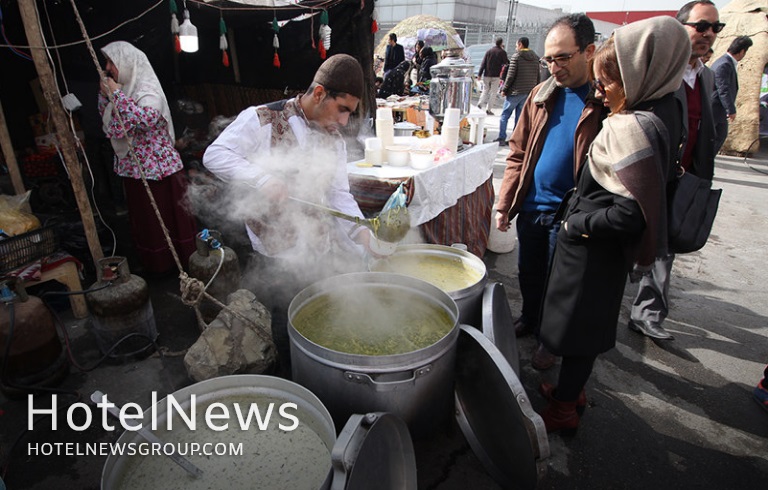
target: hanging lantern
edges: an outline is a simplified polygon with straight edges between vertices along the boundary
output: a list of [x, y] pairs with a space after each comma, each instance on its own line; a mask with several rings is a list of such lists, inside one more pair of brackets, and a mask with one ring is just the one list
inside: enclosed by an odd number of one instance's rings
[[223, 66], [228, 67], [230, 65], [227, 51], [228, 47], [228, 44], [226, 36], [227, 30], [226, 25], [224, 21], [223, 16], [221, 16], [219, 26], [220, 30], [220, 34], [219, 47], [222, 52], [222, 62]]

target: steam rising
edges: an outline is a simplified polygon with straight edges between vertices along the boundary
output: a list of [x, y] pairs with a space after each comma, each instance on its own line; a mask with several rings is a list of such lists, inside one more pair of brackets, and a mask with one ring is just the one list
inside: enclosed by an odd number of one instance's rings
[[[245, 221], [257, 220], [265, 230], [259, 235], [270, 254], [286, 258], [286, 266], [299, 277], [318, 278], [354, 270], [363, 270], [362, 248], [353, 243], [338, 225], [337, 219], [326, 214], [286, 200], [280, 203], [270, 201], [260, 193], [255, 182], [221, 182], [216, 180], [189, 184], [188, 197], [193, 211], [200, 221], [210, 227], [224, 232], [226, 241], [228, 231], [242, 235]], [[260, 169], [285, 183], [289, 195], [330, 207], [334, 207], [328, 200], [330, 187], [334, 178], [342, 178], [347, 182], [346, 169], [337, 164], [343, 156], [342, 145], [336, 137], [312, 131], [306, 135], [304, 147], [299, 147], [298, 143], [281, 145], [247, 157], [253, 164], [258, 161]], [[259, 271], [244, 271], [245, 277]], [[336, 172], [345, 172], [337, 177]]]

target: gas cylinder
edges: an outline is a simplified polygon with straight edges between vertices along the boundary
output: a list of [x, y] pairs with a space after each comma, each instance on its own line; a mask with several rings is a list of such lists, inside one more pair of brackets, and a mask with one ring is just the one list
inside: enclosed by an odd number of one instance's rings
[[153, 310], [146, 281], [141, 277], [131, 274], [125, 257], [114, 256], [98, 260], [97, 281], [90, 289], [95, 290], [85, 295], [93, 320], [93, 328], [100, 350], [112, 358], [126, 360], [152, 351], [157, 334]]
[[[227, 296], [239, 288], [241, 276], [237, 254], [231, 248], [224, 246], [220, 231], [205, 229], [196, 235], [196, 251], [189, 257], [189, 275], [209, 285], [205, 291], [226, 305]], [[204, 320], [209, 323], [215, 318], [219, 311], [219, 307], [209, 301], [203, 299], [200, 304], [200, 310]]]
[[0, 287], [0, 363], [2, 367], [0, 388], [9, 397], [17, 397], [27, 392], [26, 387], [37, 386], [51, 386], [59, 382], [67, 374], [69, 365], [55, 326], [53, 315], [38, 297], [28, 296], [20, 283], [10, 284], [3, 282]]

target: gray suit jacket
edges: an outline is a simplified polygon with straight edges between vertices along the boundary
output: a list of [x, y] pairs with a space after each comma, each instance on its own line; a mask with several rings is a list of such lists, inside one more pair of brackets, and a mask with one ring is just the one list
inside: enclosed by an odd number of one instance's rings
[[739, 87], [736, 67], [734, 61], [726, 54], [719, 58], [713, 63], [712, 68], [715, 79], [715, 91], [712, 98], [713, 109], [716, 119], [724, 118], [728, 115], [736, 113], [736, 109], [735, 102]]
[[[709, 68], [705, 67], [698, 75], [698, 81], [701, 85], [701, 96], [702, 116], [696, 144], [693, 153], [693, 164], [691, 168], [691, 172], [701, 178], [711, 181], [713, 178], [715, 153], [714, 149], [715, 139], [715, 128], [711, 102], [714, 91], [714, 74]], [[675, 93], [682, 106], [685, 142], [689, 133], [687, 113], [688, 109], [685, 82], [680, 87]], [[682, 156], [682, 148], [679, 156]]]

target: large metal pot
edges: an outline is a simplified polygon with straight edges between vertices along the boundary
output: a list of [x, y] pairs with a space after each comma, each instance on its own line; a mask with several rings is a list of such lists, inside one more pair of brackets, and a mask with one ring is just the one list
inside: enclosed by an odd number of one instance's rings
[[[486, 268], [482, 260], [473, 254], [462, 249], [441, 245], [423, 244], [398, 246], [395, 252], [389, 257], [372, 262], [369, 266], [370, 271], [383, 272], [395, 272], [424, 280], [443, 289], [458, 305], [460, 323], [468, 324], [479, 328], [481, 323], [482, 294], [488, 279]], [[429, 270], [419, 267], [419, 263], [444, 262], [446, 266], [452, 266], [447, 271], [453, 275], [451, 284], [442, 281], [439, 277], [429, 276]], [[461, 283], [465, 285], [457, 287], [452, 287]]]
[[[234, 375], [210, 379], [192, 385], [171, 394], [177, 405], [188, 415], [195, 406], [196, 430], [187, 429], [177, 410], [169, 410], [169, 398], [165, 398], [156, 403], [152, 410], [145, 410], [141, 424], [146, 428], [151, 429], [153, 412], [157, 418], [157, 430], [152, 430], [170, 449], [176, 449], [204, 473], [199, 479], [195, 479], [169, 459], [160, 454], [140, 454], [141, 444], [149, 444], [139, 432], [125, 431], [116, 442], [127, 447], [135, 447], [138, 453], [108, 456], [102, 472], [102, 489], [138, 488], [139, 480], [146, 488], [216, 488], [222, 486], [221, 473], [226, 467], [228, 488], [253, 488], [254, 481], [266, 486], [264, 479], [275, 480], [269, 488], [298, 488], [280, 481], [291, 477], [282, 475], [275, 476], [285, 464], [294, 471], [304, 471], [304, 480], [313, 479], [309, 487], [328, 489], [331, 481], [331, 453], [336, 441], [335, 426], [326, 408], [312, 393], [295, 383], [274, 377], [255, 375]], [[277, 424], [291, 425], [291, 421], [280, 416], [279, 409], [286, 402], [297, 406], [286, 411], [297, 417], [300, 429], [315, 432], [319, 451], [308, 461], [296, 448], [297, 431], [289, 432], [278, 429]], [[262, 430], [253, 417], [248, 430], [242, 430], [233, 408], [237, 403], [246, 417], [254, 402], [262, 417], [266, 418], [267, 402], [274, 402], [269, 432]], [[228, 408], [228, 420], [217, 420], [216, 425], [229, 424], [228, 430], [214, 432], [205, 428], [205, 411], [215, 402]], [[219, 450], [219, 444], [243, 444], [243, 453], [238, 455], [216, 453], [214, 457], [194, 452], [188, 444], [209, 444], [209, 448]], [[276, 451], [284, 452], [287, 457], [276, 461], [274, 457]], [[170, 413], [173, 421], [172, 430], [167, 430], [166, 425]], [[136, 419], [128, 425], [138, 425]]]
[[469, 113], [471, 95], [473, 66], [460, 58], [449, 56], [439, 63], [435, 64], [430, 68], [431, 78], [429, 90], [429, 111], [437, 119], [441, 122], [447, 108], [458, 108], [462, 118]]
[[[419, 435], [428, 433], [449, 416], [451, 408], [458, 327], [458, 306], [447, 294], [429, 283], [399, 274], [375, 273], [354, 273], [332, 277], [313, 284], [299, 293], [290, 304], [288, 314], [293, 379], [313, 392], [322, 401], [338, 425], [352, 414], [379, 411], [394, 413], [405, 421], [412, 432]], [[311, 341], [297, 330], [295, 322], [298, 313], [315, 299], [332, 294], [343, 299], [332, 304], [334, 309], [349, 310], [362, 308], [353, 300], [363, 297], [375, 301], [382, 291], [394, 294], [398, 300], [397, 307], [406, 310], [417, 302], [423, 302], [447, 315], [451, 324], [449, 332], [432, 345], [414, 351], [389, 355], [362, 355], [335, 351]], [[365, 332], [369, 325], [361, 324], [350, 328]], [[371, 309], [364, 309], [372, 317]], [[398, 327], [397, 321], [391, 326]]]

